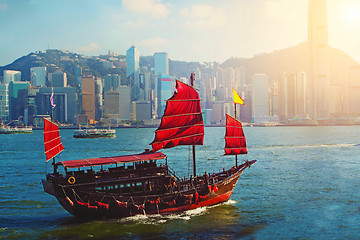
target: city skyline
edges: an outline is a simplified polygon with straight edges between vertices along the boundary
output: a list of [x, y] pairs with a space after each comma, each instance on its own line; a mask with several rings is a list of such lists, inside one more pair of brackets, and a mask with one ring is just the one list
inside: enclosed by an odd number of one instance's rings
[[[92, 56], [106, 54], [108, 50], [124, 55], [130, 45], [136, 44], [142, 56], [150, 56], [157, 52], [168, 52], [170, 58], [175, 60], [194, 61], [213, 61], [222, 62], [231, 57], [249, 57], [265, 52], [270, 52], [299, 44], [307, 39], [307, 25], [308, 1], [298, 0], [290, 0], [227, 1], [225, 5], [217, 1], [183, 1], [175, 3], [171, 1], [161, 0], [139, 0], [135, 1], [125, 0], [117, 2], [103, 1], [99, 2], [95, 1], [68, 1], [52, 2], [40, 0], [18, 1], [0, 0], [0, 24], [2, 31], [0, 35], [0, 67], [9, 64], [20, 57], [34, 51], [57, 48]], [[343, 51], [360, 63], [360, 49], [356, 46], [360, 39], [360, 2], [355, 0], [327, 0], [328, 23], [329, 29], [329, 45]]]

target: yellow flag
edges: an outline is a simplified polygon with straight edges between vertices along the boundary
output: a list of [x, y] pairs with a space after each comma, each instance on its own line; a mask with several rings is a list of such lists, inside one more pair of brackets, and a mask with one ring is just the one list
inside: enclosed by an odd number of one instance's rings
[[243, 100], [238, 94], [233, 87], [234, 102], [236, 105], [236, 103], [240, 104], [245, 105]]

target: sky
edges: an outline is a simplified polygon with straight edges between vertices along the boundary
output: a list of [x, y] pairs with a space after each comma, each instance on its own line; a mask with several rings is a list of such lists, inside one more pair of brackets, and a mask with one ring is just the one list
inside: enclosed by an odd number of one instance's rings
[[[9, 64], [18, 58], [33, 52], [49, 49], [61, 49], [91, 56], [107, 54], [109, 49], [117, 54], [125, 55], [128, 48], [135, 44], [142, 56], [150, 56], [157, 52], [167, 52], [171, 60], [208, 62], [216, 61], [221, 63], [232, 57], [248, 58], [258, 54], [267, 53], [296, 45], [307, 40], [307, 24], [308, 0], [183, 0], [179, 1], [169, 0], [0, 0], [0, 67]], [[360, 63], [360, 0], [327, 0], [329, 36], [329, 45], [343, 51]]]

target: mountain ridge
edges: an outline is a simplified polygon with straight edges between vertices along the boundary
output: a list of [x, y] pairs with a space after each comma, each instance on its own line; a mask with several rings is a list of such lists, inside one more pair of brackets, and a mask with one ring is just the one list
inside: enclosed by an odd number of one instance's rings
[[[107, 55], [95, 56], [87, 56], [62, 50], [53, 49], [44, 51], [32, 52], [25, 56], [20, 57], [10, 64], [0, 67], [0, 76], [3, 76], [3, 70], [16, 70], [22, 72], [22, 80], [30, 80], [30, 67], [46, 66], [49, 73], [54, 72], [59, 69], [67, 73], [68, 83], [73, 86], [74, 84], [74, 66], [78, 65], [82, 67], [84, 73], [89, 73], [96, 77], [103, 77], [107, 74], [119, 74], [123, 80], [126, 76], [126, 65], [115, 68], [105, 68], [103, 65], [104, 61], [126, 61], [126, 56], [121, 55], [111, 58]], [[240, 67], [245, 67], [246, 83], [250, 83], [252, 75], [258, 73], [266, 73], [271, 81], [278, 79], [280, 72], [298, 72], [303, 71], [308, 72], [308, 46], [307, 42], [303, 42], [298, 45], [275, 51], [271, 53], [258, 54], [250, 58], [230, 58], [220, 65], [223, 68], [231, 67], [235, 68]], [[339, 83], [348, 73], [349, 69], [354, 66], [360, 68], [360, 64], [340, 50], [329, 47], [331, 82], [335, 84]], [[176, 77], [188, 77], [189, 73], [197, 68], [201, 70], [205, 67], [198, 62], [194, 62], [176, 61], [169, 59], [170, 74]], [[140, 66], [154, 67], [153, 56], [140, 56]]]

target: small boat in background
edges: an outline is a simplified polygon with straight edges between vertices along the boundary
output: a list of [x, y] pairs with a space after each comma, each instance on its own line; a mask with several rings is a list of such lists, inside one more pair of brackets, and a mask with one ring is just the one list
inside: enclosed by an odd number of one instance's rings
[[95, 129], [81, 129], [75, 130], [73, 137], [76, 138], [115, 138], [116, 136], [116, 130], [114, 129], [99, 129], [93, 128]]
[[4, 126], [4, 125], [2, 122], [0, 125], [0, 134], [17, 134], [32, 133], [32, 127], [25, 126], [23, 127], [19, 127], [15, 126], [15, 127], [8, 126]]

